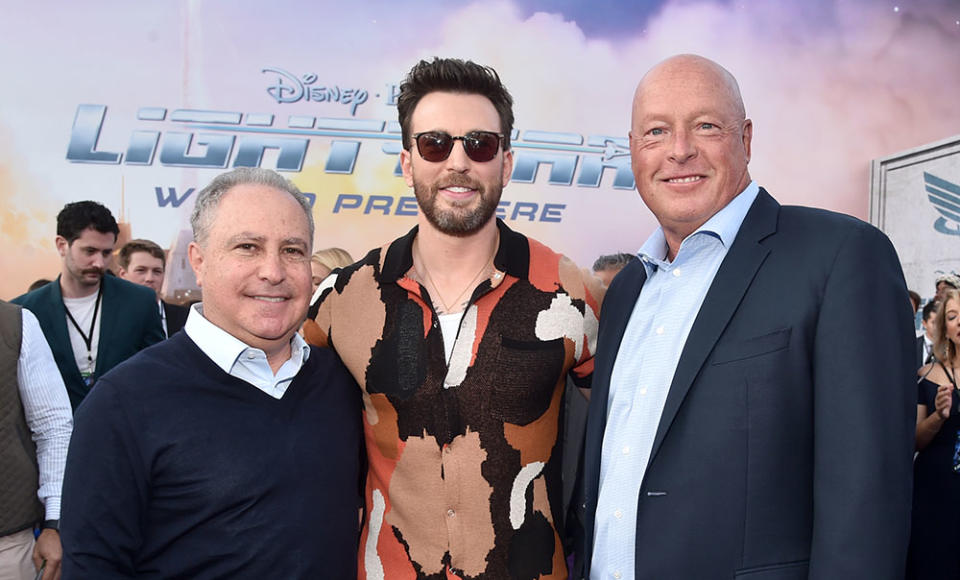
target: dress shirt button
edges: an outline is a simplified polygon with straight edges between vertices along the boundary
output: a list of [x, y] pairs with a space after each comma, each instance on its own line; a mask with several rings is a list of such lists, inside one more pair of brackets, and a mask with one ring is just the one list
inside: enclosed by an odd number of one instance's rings
[[639, 392], [641, 396], [645, 396], [647, 394], [648, 390], [646, 387], [644, 387], [640, 389]]
[[676, 277], [680, 277], [681, 275], [681, 270], [678, 268], [677, 268], [673, 270], [673, 276]]
[[251, 351], [247, 353], [247, 358], [250, 360], [252, 360], [256, 358], [256, 353], [255, 353]]
[[656, 334], [661, 335], [664, 333], [664, 327], [662, 326], [660, 326], [656, 328]]
[[622, 575], [620, 571], [616, 571], [611, 575], [617, 580], [618, 580], [622, 578]]
[[622, 452], [624, 455], [628, 455], [630, 452], [630, 447], [628, 446], [624, 446], [622, 450]]
[[448, 509], [447, 512], [447, 516], [452, 518], [453, 517], [455, 516], [455, 511], [452, 509]]
[[622, 511], [619, 509], [618, 509], [614, 511], [614, 517], [619, 520], [620, 519], [622, 519], [623, 515]]

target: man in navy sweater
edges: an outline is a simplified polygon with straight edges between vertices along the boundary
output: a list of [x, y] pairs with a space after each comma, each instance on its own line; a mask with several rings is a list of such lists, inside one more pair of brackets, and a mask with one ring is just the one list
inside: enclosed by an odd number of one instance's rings
[[136, 355], [101, 378], [76, 413], [63, 490], [62, 531], [64, 551], [63, 578], [263, 578], [306, 579], [355, 577], [360, 499], [360, 391], [332, 352], [309, 347], [296, 332], [306, 315], [311, 286], [312, 215], [308, 202], [296, 187], [273, 171], [241, 168], [219, 176], [198, 195], [191, 219], [195, 239], [189, 248], [189, 258], [203, 292], [203, 303], [192, 308], [183, 332]]

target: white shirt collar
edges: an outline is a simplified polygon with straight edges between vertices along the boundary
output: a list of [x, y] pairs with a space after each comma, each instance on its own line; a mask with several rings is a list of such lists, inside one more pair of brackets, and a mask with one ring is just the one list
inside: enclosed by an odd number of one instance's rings
[[[202, 315], [202, 303], [191, 305], [189, 314], [183, 330], [212, 361], [225, 372], [230, 374], [235, 364], [241, 355], [249, 350], [264, 353], [261, 349], [251, 347], [208, 320]], [[309, 347], [299, 333], [294, 333], [291, 343], [291, 361], [298, 352], [302, 363], [308, 359], [310, 352]]]

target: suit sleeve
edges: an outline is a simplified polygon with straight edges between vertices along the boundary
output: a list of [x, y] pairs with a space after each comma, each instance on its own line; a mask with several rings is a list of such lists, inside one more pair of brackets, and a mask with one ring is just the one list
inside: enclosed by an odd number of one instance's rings
[[148, 473], [140, 443], [141, 436], [118, 399], [117, 386], [102, 378], [77, 410], [74, 420], [74, 429], [68, 452], [63, 488], [61, 531], [64, 552], [63, 578], [96, 578], [100, 579], [135, 578], [134, 560], [141, 543], [142, 520], [148, 495]]
[[903, 578], [910, 525], [913, 439], [916, 409], [913, 328], [905, 283], [896, 253], [887, 237], [873, 227], [865, 226], [853, 230], [842, 243], [826, 281], [816, 328], [813, 358], [814, 394], [814, 524], [809, 571], [811, 578]]

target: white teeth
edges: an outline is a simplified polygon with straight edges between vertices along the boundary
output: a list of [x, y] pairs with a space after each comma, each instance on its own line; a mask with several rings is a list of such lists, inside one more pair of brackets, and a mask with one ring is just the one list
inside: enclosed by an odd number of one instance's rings
[[473, 190], [469, 189], [471, 188], [463, 187], [462, 187], [453, 186], [445, 188], [449, 191], [455, 193], [465, 193]]
[[694, 177], [677, 178], [669, 179], [668, 182], [673, 183], [691, 183], [699, 180], [702, 178], [699, 176], [692, 176]]
[[285, 299], [281, 297], [274, 297], [256, 296], [255, 299], [258, 300], [275, 303], [284, 301]]

